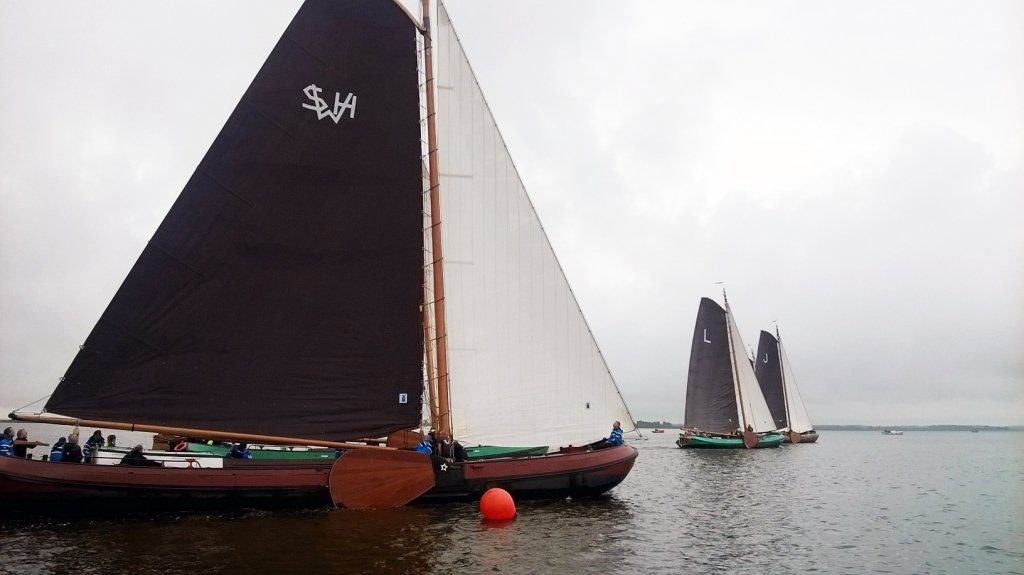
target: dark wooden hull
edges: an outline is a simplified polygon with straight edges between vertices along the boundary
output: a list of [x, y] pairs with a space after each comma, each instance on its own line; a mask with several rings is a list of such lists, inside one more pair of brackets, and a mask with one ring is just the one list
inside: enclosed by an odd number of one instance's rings
[[[813, 443], [817, 441], [819, 436], [817, 432], [812, 430], [813, 431], [804, 432], [800, 433], [800, 437], [798, 443]], [[785, 443], [792, 443], [791, 439], [790, 434], [786, 433], [787, 434], [783, 434]]]
[[[227, 461], [224, 469], [202, 469], [112, 466], [48, 462], [0, 456], [0, 515], [11, 513], [54, 515], [113, 514], [135, 513], [327, 507], [333, 504], [328, 483], [333, 462], [259, 461]], [[637, 456], [636, 448], [620, 446], [613, 448], [558, 453], [539, 456], [453, 463], [437, 458], [434, 463], [436, 485], [415, 502], [436, 502], [478, 499], [489, 487], [504, 487], [518, 499], [581, 497], [600, 495], [619, 484], [630, 471]]]
[[515, 500], [598, 496], [618, 485], [630, 472], [639, 452], [628, 445], [594, 450], [581, 449], [532, 457], [509, 458], [453, 463], [435, 459], [436, 486], [415, 501], [421, 503], [452, 501], [470, 501], [479, 499], [486, 490], [493, 487], [500, 487], [510, 492]]
[[113, 466], [48, 462], [0, 456], [0, 514], [8, 511], [49, 514], [75, 514], [141, 512], [295, 508], [316, 507], [332, 504], [326, 486], [332, 464], [295, 466], [246, 461], [220, 469], [203, 469]]

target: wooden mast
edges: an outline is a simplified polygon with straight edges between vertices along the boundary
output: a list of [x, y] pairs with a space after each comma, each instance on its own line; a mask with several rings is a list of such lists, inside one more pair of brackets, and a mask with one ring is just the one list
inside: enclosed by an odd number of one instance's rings
[[799, 443], [800, 434], [793, 431], [790, 410], [786, 381], [785, 370], [781, 338], [777, 322], [776, 327], [777, 350], [780, 373], [780, 377], [782, 384], [785, 412], [787, 426], [791, 443]]
[[740, 415], [742, 420], [741, 425], [741, 430], [744, 440], [744, 445], [749, 448], [757, 447], [757, 438], [755, 434], [747, 430], [747, 423], [743, 401], [742, 387], [739, 381], [738, 367], [736, 361], [730, 321], [731, 312], [725, 290], [723, 287], [723, 297], [725, 301], [727, 332], [734, 386], [736, 390], [739, 406]]
[[435, 346], [437, 358], [437, 388], [438, 416], [434, 423], [440, 435], [451, 437], [450, 402], [448, 384], [447, 349], [445, 313], [445, 301], [442, 242], [440, 221], [441, 209], [439, 193], [440, 189], [438, 167], [436, 127], [435, 91], [432, 58], [432, 44], [429, 0], [422, 0], [425, 72], [426, 114], [428, 138], [428, 161], [430, 190], [432, 262], [434, 297], [433, 301], [435, 333]]

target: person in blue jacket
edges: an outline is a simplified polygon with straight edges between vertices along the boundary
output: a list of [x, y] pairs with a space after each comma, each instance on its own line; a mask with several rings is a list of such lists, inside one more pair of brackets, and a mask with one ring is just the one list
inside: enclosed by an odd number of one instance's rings
[[433, 455], [437, 440], [437, 433], [435, 429], [430, 429], [428, 437], [418, 444], [415, 449], [417, 452], [424, 453], [428, 455]]
[[244, 442], [233, 446], [229, 451], [225, 457], [227, 459], [252, 459], [252, 455], [248, 448], [248, 444]]
[[613, 428], [607, 440], [608, 444], [611, 446], [618, 446], [623, 444], [623, 433], [621, 429], [619, 420], [613, 423]]
[[14, 436], [13, 428], [9, 427], [4, 430], [3, 435], [0, 435], [0, 456], [13, 456]]
[[49, 460], [52, 461], [59, 462], [63, 460], [63, 455], [64, 447], [66, 443], [66, 437], [60, 437], [57, 441], [52, 447], [50, 454]]

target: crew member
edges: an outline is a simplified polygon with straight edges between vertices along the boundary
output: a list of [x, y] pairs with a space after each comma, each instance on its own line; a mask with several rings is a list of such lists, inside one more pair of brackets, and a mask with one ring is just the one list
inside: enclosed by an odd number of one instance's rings
[[82, 450], [82, 454], [86, 462], [92, 462], [94, 455], [98, 453], [98, 449], [104, 445], [104, 438], [101, 430], [95, 430], [93, 434], [86, 442]]
[[607, 440], [608, 444], [611, 446], [618, 446], [623, 444], [623, 433], [621, 429], [619, 420], [613, 423], [613, 428]]
[[248, 444], [243, 442], [231, 448], [225, 457], [227, 459], [252, 459], [252, 455], [248, 448]]
[[1, 436], [0, 434], [0, 456], [13, 456], [13, 445], [14, 437], [13, 428], [7, 427]]

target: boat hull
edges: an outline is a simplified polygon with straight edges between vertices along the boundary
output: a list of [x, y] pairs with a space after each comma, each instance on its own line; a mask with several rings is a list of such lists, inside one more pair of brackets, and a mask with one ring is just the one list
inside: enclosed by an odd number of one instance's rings
[[134, 467], [50, 462], [0, 456], [0, 513], [15, 512], [62, 514], [226, 510], [257, 508], [262, 509], [319, 507], [332, 504], [327, 484], [331, 465], [280, 465], [249, 461], [235, 462], [224, 468]]
[[[811, 430], [813, 431], [803, 432], [799, 433], [799, 441], [796, 443], [813, 443], [817, 441], [819, 437], [818, 432]], [[791, 436], [793, 434], [784, 434], [784, 443], [793, 443]]]
[[[728, 449], [736, 449], [745, 448], [743, 437], [726, 437], [695, 434], [690, 434], [681, 434], [676, 443], [680, 448]], [[762, 448], [777, 447], [781, 445], [784, 439], [782, 435], [776, 434], [766, 434], [758, 436], [757, 448]]]
[[599, 496], [616, 486], [628, 475], [638, 454], [635, 448], [628, 446], [618, 446], [609, 448], [593, 450], [582, 449], [531, 457], [504, 458], [454, 463], [435, 459], [436, 486], [415, 501], [421, 503], [452, 501], [472, 501], [480, 498], [487, 489], [498, 487], [505, 489], [517, 500]]
[[[0, 456], [0, 514], [65, 515], [135, 513], [328, 507], [332, 505], [329, 478], [334, 461], [244, 460], [225, 460], [225, 468], [182, 468], [60, 463]], [[634, 447], [621, 446], [595, 450], [583, 449], [531, 457], [504, 458], [455, 463], [439, 458], [434, 458], [435, 486], [415, 502], [469, 501], [478, 499], [490, 487], [503, 487], [518, 499], [536, 499], [597, 496], [618, 485], [632, 469], [637, 453]]]

